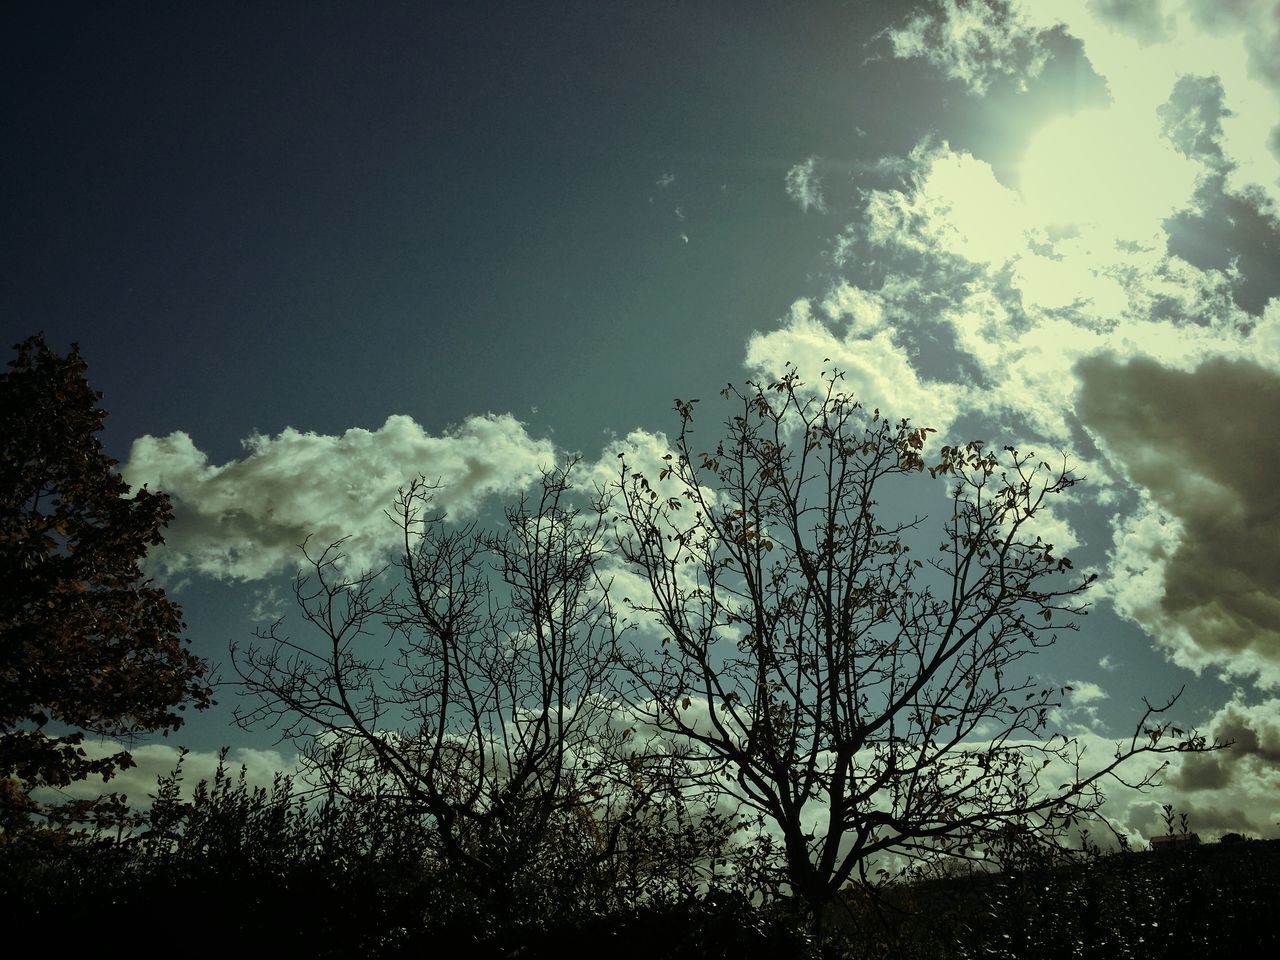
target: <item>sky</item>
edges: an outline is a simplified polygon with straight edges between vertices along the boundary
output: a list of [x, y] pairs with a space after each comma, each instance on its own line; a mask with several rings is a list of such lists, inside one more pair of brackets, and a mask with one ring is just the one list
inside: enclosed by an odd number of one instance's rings
[[[348, 540], [354, 558], [375, 565], [395, 549], [383, 512], [399, 486], [421, 473], [443, 480], [440, 502], [455, 518], [492, 517], [550, 463], [578, 453], [593, 470], [623, 449], [661, 451], [678, 426], [672, 398], [713, 397], [726, 382], [777, 376], [791, 362], [812, 376], [829, 357], [864, 403], [961, 438], [1066, 456], [1088, 480], [1041, 523], [1045, 537], [1099, 578], [1082, 628], [1037, 657], [1036, 672], [1073, 690], [1054, 722], [1099, 749], [1132, 731], [1143, 704], [1185, 688], [1178, 717], [1236, 747], [1174, 764], [1156, 795], [1109, 800], [1114, 821], [1137, 834], [1154, 832], [1160, 802], [1174, 802], [1203, 834], [1280, 835], [1280, 452], [1280, 11], [1274, 0], [1118, 0], [633, 4], [593, 2], [426, 4], [31, 5], [11, 18], [4, 69], [4, 325], [12, 343], [39, 330], [56, 350], [78, 341], [109, 415], [103, 441], [131, 484], [170, 492], [177, 515], [147, 569], [182, 605], [195, 652], [225, 665], [228, 647], [283, 614], [301, 539]], [[170, 739], [191, 746], [197, 770], [223, 744], [260, 775], [291, 762], [291, 746], [229, 723], [237, 694], [232, 687]], [[162, 741], [141, 746], [126, 790], [140, 797], [175, 747]]]

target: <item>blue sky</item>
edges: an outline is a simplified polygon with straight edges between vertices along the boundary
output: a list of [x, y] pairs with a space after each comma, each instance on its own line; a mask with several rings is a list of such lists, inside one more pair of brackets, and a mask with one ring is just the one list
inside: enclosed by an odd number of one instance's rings
[[[1172, 771], [1166, 792], [1206, 828], [1275, 832], [1280, 772], [1280, 563], [1275, 466], [1280, 381], [1280, 8], [1267, 0], [1076, 0], [1053, 3], [678, 4], [585, 3], [426, 5], [253, 4], [129, 9], [43, 4], [14, 21], [4, 84], [6, 216], [3, 287], [12, 341], [40, 329], [58, 350], [78, 340], [110, 414], [104, 443], [131, 480], [173, 493], [178, 514], [151, 570], [183, 605], [196, 652], [217, 662], [283, 604], [300, 537], [347, 535], [370, 563], [391, 549], [380, 514], [396, 486], [420, 472], [445, 478], [454, 514], [488, 516], [530, 482], [539, 464], [572, 452], [603, 463], [622, 445], [660, 450], [675, 397], [713, 397], [722, 384], [833, 359], [866, 402], [962, 438], [1066, 452], [1089, 480], [1044, 532], [1101, 577], [1089, 618], [1034, 666], [1079, 693], [1058, 722], [1101, 743], [1134, 722], [1143, 694], [1158, 699], [1185, 684], [1183, 716], [1240, 747]], [[289, 761], [287, 748], [228, 726], [229, 688], [219, 709], [193, 719], [176, 739], [206, 753], [227, 742], [264, 767]], [[1151, 808], [1136, 802], [1116, 815], [1135, 831], [1150, 822]]]

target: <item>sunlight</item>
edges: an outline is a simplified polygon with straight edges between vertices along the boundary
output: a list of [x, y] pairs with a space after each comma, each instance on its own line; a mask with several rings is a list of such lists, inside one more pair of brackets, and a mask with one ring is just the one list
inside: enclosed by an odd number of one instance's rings
[[1197, 164], [1178, 154], [1159, 132], [1156, 118], [1114, 107], [1088, 110], [1049, 119], [1033, 136], [1019, 166], [1019, 191], [1030, 215], [1042, 227], [1057, 232], [1078, 233], [1092, 227], [1112, 241], [1147, 238], [1163, 220], [1190, 200], [1198, 171]]

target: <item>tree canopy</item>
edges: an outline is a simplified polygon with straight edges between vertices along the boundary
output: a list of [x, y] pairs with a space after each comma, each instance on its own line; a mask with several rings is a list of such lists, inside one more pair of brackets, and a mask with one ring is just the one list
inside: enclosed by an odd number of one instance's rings
[[16, 345], [17, 356], [0, 377], [0, 583], [0, 811], [0, 824], [9, 830], [36, 814], [64, 820], [102, 809], [102, 804], [37, 804], [30, 794], [39, 787], [59, 788], [96, 774], [107, 781], [116, 770], [133, 765], [127, 749], [92, 758], [82, 746], [86, 734], [120, 738], [179, 728], [186, 706], [206, 707], [212, 692], [203, 681], [207, 666], [187, 648], [180, 607], [142, 575], [140, 563], [149, 547], [163, 542], [162, 531], [173, 515], [168, 496], [143, 489], [132, 494], [98, 439], [106, 414], [85, 377], [86, 365], [75, 344], [66, 356], [56, 354], [36, 335]]
[[[570, 836], [593, 836], [568, 872], [618, 867], [631, 852], [646, 853], [633, 828], [685, 803], [704, 832], [686, 858], [702, 882], [792, 893], [816, 924], [847, 883], [869, 889], [918, 865], [995, 860], [1066, 847], [1075, 826], [1097, 816], [1107, 780], [1122, 781], [1134, 756], [1214, 748], [1163, 719], [1172, 702], [1141, 708], [1134, 730], [1110, 755], [1086, 757], [1078, 741], [1048, 728], [1067, 691], [1020, 673], [1025, 658], [1075, 627], [1090, 582], [1036, 533], [1037, 521], [1078, 481], [1070, 470], [1010, 448], [992, 453], [979, 441], [930, 449], [930, 430], [862, 409], [835, 372], [808, 386], [792, 370], [776, 382], [723, 391], [736, 410], [709, 442], [695, 438], [694, 402], [676, 402], [682, 429], [666, 455], [647, 463], [623, 453], [616, 481], [583, 497], [567, 467], [544, 474], [540, 495], [522, 497], [497, 535], [454, 524], [431, 507], [432, 484], [420, 480], [402, 491], [391, 515], [403, 538], [400, 578], [346, 571], [339, 542], [306, 554], [310, 569], [295, 585], [307, 637], [286, 634], [279, 623], [234, 660], [258, 706], [240, 718], [274, 725], [303, 746], [315, 771], [331, 758], [349, 777], [371, 772], [387, 780], [392, 796], [430, 821], [442, 862], [506, 908], [565, 867]], [[399, 661], [390, 665], [376, 632], [398, 641]], [[1150, 764], [1126, 784], [1143, 790], [1155, 782]], [[924, 501], [942, 506], [939, 523], [916, 511]]]
[[[1078, 481], [1070, 471], [1009, 447], [995, 454], [979, 442], [941, 446], [934, 462], [925, 461], [930, 431], [862, 409], [833, 371], [814, 389], [790, 370], [781, 380], [722, 392], [737, 408], [721, 438], [697, 442], [693, 402], [676, 402], [682, 428], [672, 450], [659, 465], [621, 464], [617, 531], [620, 552], [647, 588], [630, 603], [661, 635], [658, 643], [637, 647], [628, 665], [636, 686], [630, 700], [646, 705], [648, 720], [663, 733], [693, 745], [714, 784], [782, 837], [786, 880], [818, 915], [846, 882], [871, 883], [886, 864], [983, 857], [1013, 843], [1060, 844], [1074, 824], [1097, 813], [1105, 781], [1120, 779], [1126, 761], [1138, 754], [1205, 749], [1204, 739], [1170, 727], [1160, 716], [1173, 702], [1144, 709], [1133, 735], [1090, 769], [1076, 741], [1046, 728], [1065, 691], [1017, 672], [1023, 658], [1074, 628], [1089, 581], [1035, 532], [1035, 520]], [[887, 487], [926, 471], [949, 486], [943, 521], [930, 529], [925, 516], [887, 506]], [[1154, 783], [1151, 773], [1128, 785], [1144, 788]]]

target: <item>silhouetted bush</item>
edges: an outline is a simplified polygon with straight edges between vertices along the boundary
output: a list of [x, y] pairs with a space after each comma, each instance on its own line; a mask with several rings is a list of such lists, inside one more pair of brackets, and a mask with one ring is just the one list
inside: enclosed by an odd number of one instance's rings
[[63, 954], [120, 945], [146, 955], [169, 944], [187, 954], [261, 953], [275, 948], [292, 957], [409, 958], [464, 948], [468, 960], [575, 956], [589, 952], [614, 960], [674, 958], [786, 958], [936, 960], [1092, 958], [1152, 960], [1270, 957], [1280, 946], [1274, 909], [1280, 902], [1280, 841], [1239, 841], [1148, 852], [1091, 853], [1069, 860], [1027, 857], [1002, 872], [945, 877], [849, 895], [829, 915], [823, 944], [813, 944], [804, 908], [781, 897], [765, 903], [727, 887], [682, 890], [678, 882], [641, 900], [629, 895], [625, 877], [611, 894], [606, 875], [530, 877], [516, 900], [486, 899], [440, 867], [429, 822], [392, 803], [372, 782], [336, 785], [310, 797], [284, 778], [263, 789], [220, 766], [212, 781], [198, 785], [189, 801], [181, 799], [181, 767], [160, 781], [150, 812], [134, 831], [109, 837], [63, 830], [0, 834], [0, 910], [13, 937], [25, 933]]

